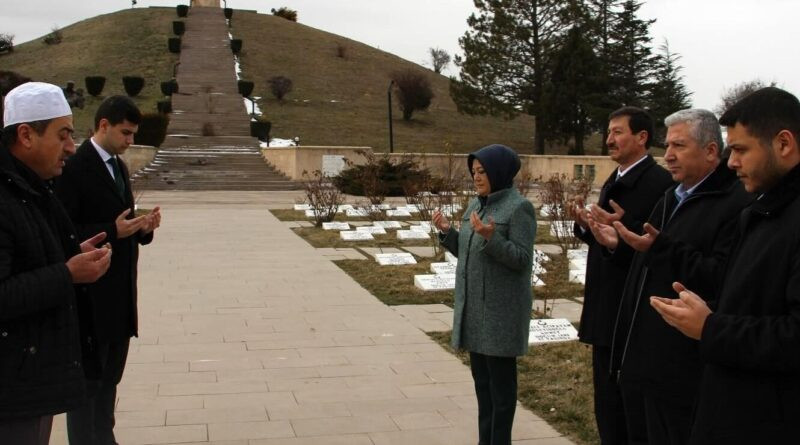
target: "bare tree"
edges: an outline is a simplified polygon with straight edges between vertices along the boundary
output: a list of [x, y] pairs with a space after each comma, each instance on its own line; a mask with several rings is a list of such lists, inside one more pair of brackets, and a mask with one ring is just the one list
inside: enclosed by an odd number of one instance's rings
[[429, 51], [433, 68], [436, 74], [440, 74], [445, 67], [451, 62], [451, 57], [449, 53], [445, 50], [440, 48], [435, 48], [431, 47]]
[[403, 119], [407, 121], [411, 119], [413, 112], [420, 110], [425, 110], [429, 107], [434, 96], [429, 79], [423, 74], [415, 70], [407, 69], [406, 70], [395, 72], [392, 76], [396, 89], [398, 99], [403, 115]]
[[15, 36], [11, 34], [4, 33], [0, 33], [0, 53], [5, 52], [13, 52], [13, 40]]
[[726, 90], [721, 97], [721, 102], [714, 110], [716, 114], [721, 116], [730, 107], [741, 99], [753, 92], [766, 87], [773, 87], [777, 86], [776, 82], [772, 81], [768, 84], [760, 79], [756, 78], [751, 80], [740, 83]]

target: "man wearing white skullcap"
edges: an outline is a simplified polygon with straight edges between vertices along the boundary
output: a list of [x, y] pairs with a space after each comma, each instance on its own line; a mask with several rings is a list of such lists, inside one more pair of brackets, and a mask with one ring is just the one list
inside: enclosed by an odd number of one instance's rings
[[68, 216], [50, 187], [49, 180], [61, 174], [65, 158], [74, 153], [72, 114], [61, 89], [54, 85], [30, 81], [15, 88], [5, 96], [2, 138], [0, 149], [0, 439], [4, 443], [26, 445], [48, 445], [53, 416], [80, 405], [85, 397], [84, 378], [82, 369], [80, 315], [86, 303], [82, 297], [82, 284], [96, 281], [109, 268], [111, 252], [107, 247], [96, 247], [106, 236], [101, 233], [79, 244]]

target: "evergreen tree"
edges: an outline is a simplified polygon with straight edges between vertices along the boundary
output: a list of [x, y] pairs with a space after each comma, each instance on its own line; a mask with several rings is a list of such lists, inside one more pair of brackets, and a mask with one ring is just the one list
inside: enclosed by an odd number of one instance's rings
[[648, 107], [655, 121], [655, 136], [654, 141], [659, 147], [666, 138], [666, 131], [663, 120], [669, 115], [677, 111], [691, 107], [690, 93], [687, 89], [680, 74], [682, 68], [679, 64], [680, 56], [670, 51], [667, 40], [660, 47], [660, 53], [657, 59]]
[[606, 140], [608, 135], [607, 116], [618, 107], [618, 102], [613, 99], [611, 93], [611, 85], [609, 61], [609, 55], [611, 39], [611, 31], [617, 22], [617, 17], [620, 6], [621, 0], [585, 0], [590, 17], [591, 34], [599, 60], [599, 66], [596, 78], [598, 89], [595, 93], [596, 97], [595, 105], [592, 109], [592, 128], [602, 134], [601, 149], [601, 154], [608, 155]]
[[559, 9], [563, 1], [557, 0], [474, 0], [477, 11], [467, 19], [469, 29], [460, 40], [464, 56], [455, 58], [455, 63], [460, 69], [460, 79], [451, 78], [450, 93], [459, 110], [468, 114], [485, 114], [514, 116], [522, 112], [535, 116], [535, 153], [544, 154], [545, 128], [542, 104], [543, 90], [555, 37], [559, 31]]
[[637, 17], [637, 13], [641, 6], [640, 2], [636, 0], [625, 0], [620, 11], [616, 13], [616, 18], [610, 32], [610, 42], [605, 57], [608, 64], [611, 87], [610, 96], [617, 107], [627, 105], [644, 107], [647, 101], [651, 84], [651, 80], [657, 67], [658, 59], [651, 51], [650, 43], [649, 26], [656, 20], [642, 20]]
[[553, 139], [560, 139], [567, 145], [572, 138], [573, 143], [570, 147], [568, 154], [585, 155], [584, 140], [593, 127], [593, 119], [603, 100], [603, 87], [602, 64], [596, 53], [593, 43], [592, 22], [589, 17], [589, 12], [579, 0], [571, 0], [564, 10], [564, 23], [573, 23], [560, 39], [558, 48], [554, 53], [552, 64], [543, 102], [546, 113], [547, 134]]

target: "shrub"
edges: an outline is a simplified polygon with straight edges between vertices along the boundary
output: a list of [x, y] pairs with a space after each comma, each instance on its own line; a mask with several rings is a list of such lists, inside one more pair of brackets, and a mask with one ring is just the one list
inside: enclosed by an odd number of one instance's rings
[[86, 76], [85, 79], [85, 84], [87, 92], [91, 95], [95, 97], [99, 96], [103, 91], [106, 80], [106, 78], [102, 76]]
[[254, 119], [250, 121], [250, 135], [257, 138], [261, 141], [268, 141], [271, 129], [271, 122], [267, 120], [261, 116], [259, 116]]
[[282, 7], [278, 9], [271, 9], [271, 12], [274, 16], [281, 17], [290, 21], [297, 22], [298, 15], [296, 10], [293, 10], [286, 7]]
[[435, 73], [440, 74], [445, 67], [450, 63], [451, 57], [447, 51], [443, 49], [437, 48], [429, 48], [429, 52], [431, 59], [433, 69]]
[[[358, 196], [366, 196], [366, 191], [375, 196], [405, 196], [404, 184], [410, 181], [420, 181], [427, 180], [430, 176], [428, 171], [420, 168], [416, 162], [408, 158], [394, 162], [386, 155], [374, 158], [374, 160], [362, 165], [354, 165], [342, 171], [338, 176], [334, 177], [334, 183], [343, 193]], [[371, 181], [365, 192], [363, 179], [369, 177], [377, 177], [378, 181]], [[380, 189], [371, 192], [368, 187], [380, 183]]]
[[185, 31], [185, 22], [183, 21], [173, 21], [172, 24], [173, 29], [173, 33], [178, 36], [184, 35]]
[[0, 33], [0, 53], [5, 52], [13, 52], [13, 43], [14, 35], [10, 34]]
[[174, 94], [178, 93], [178, 84], [176, 79], [171, 79], [171, 80], [160, 83], [161, 92], [166, 96], [170, 96]]
[[347, 57], [347, 51], [348, 47], [342, 43], [337, 41], [336, 46], [336, 56], [340, 58], [346, 59]]
[[[575, 206], [583, 206], [585, 203], [592, 186], [591, 180], [585, 177], [569, 180], [565, 174], [553, 174], [550, 179], [545, 182], [540, 193], [540, 199], [548, 214], [547, 219], [551, 221], [566, 221], [575, 219], [573, 210]], [[568, 227], [555, 227], [553, 231], [558, 244], [562, 247], [563, 251], [579, 247], [581, 242], [573, 236], [572, 225]]]
[[189, 9], [189, 5], [177, 5], [176, 8], [177, 16], [180, 17], [187, 17]]
[[244, 97], [250, 97], [253, 91], [254, 87], [254, 82], [245, 80], [238, 80], [237, 85], [239, 93]]
[[144, 86], [145, 82], [144, 78], [140, 76], [123, 76], [122, 80], [124, 88], [128, 96], [133, 97], [137, 96], [142, 90]]
[[230, 44], [231, 49], [234, 54], [238, 54], [241, 52], [242, 46], [242, 40], [240, 39], [231, 39]]
[[157, 110], [158, 112], [163, 114], [167, 114], [172, 112], [172, 109], [171, 100], [162, 100], [157, 102]]
[[224, 8], [224, 16], [227, 17], [225, 18], [230, 20], [232, 18], [233, 10], [232, 8]]
[[320, 170], [316, 170], [309, 174], [307, 171], [303, 171], [303, 185], [306, 197], [306, 201], [315, 211], [314, 221], [316, 226], [320, 227], [322, 223], [331, 221], [335, 218], [338, 207], [344, 202], [344, 198], [340, 190], [331, 183], [329, 178], [323, 175]]
[[63, 35], [61, 31], [58, 27], [54, 27], [49, 34], [44, 37], [43, 42], [48, 45], [53, 45], [61, 43], [63, 39]]
[[172, 37], [168, 38], [168, 48], [171, 53], [180, 53], [181, 51], [181, 38], [179, 37]]
[[276, 76], [269, 79], [268, 82], [271, 92], [276, 99], [283, 101], [284, 96], [290, 92], [291, 92], [293, 84], [290, 78], [282, 76]]
[[434, 95], [428, 78], [423, 74], [414, 70], [408, 69], [393, 73], [392, 78], [396, 88], [396, 93], [400, 107], [403, 113], [403, 119], [407, 121], [411, 119], [413, 112], [420, 110], [424, 110], [428, 108]]
[[158, 147], [162, 144], [166, 137], [169, 118], [167, 114], [157, 113], [146, 113], [142, 115], [142, 119], [139, 125], [138, 130], [134, 137], [135, 143], [141, 145], [148, 145]]

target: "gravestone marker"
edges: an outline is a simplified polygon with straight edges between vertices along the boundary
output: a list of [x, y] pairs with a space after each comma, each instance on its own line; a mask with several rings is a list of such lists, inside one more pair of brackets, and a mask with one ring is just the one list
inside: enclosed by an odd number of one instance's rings
[[379, 253], [374, 255], [376, 260], [380, 265], [401, 265], [418, 264], [412, 254], [408, 253]]
[[323, 222], [321, 227], [325, 230], [336, 230], [340, 231], [345, 230], [350, 230], [350, 225], [346, 222]]
[[379, 234], [382, 235], [387, 233], [384, 228], [377, 226], [362, 226], [356, 228], [356, 231], [369, 233], [373, 235]]
[[414, 279], [414, 283], [416, 287], [424, 291], [436, 291], [453, 290], [455, 287], [455, 274], [435, 274], [431, 275], [415, 275]]
[[430, 239], [430, 235], [422, 231], [416, 230], [396, 230], [398, 240], [409, 240]]
[[295, 204], [294, 206], [294, 210], [297, 211], [302, 211], [311, 210], [311, 206], [308, 204]]
[[322, 155], [322, 167], [321, 169], [323, 176], [330, 177], [339, 175], [346, 167], [345, 157], [341, 155]]
[[356, 231], [340, 231], [340, 236], [342, 240], [349, 241], [358, 241], [375, 240], [371, 233]]
[[411, 213], [406, 209], [402, 208], [399, 208], [395, 210], [386, 210], [386, 213], [387, 217], [410, 217]]
[[431, 264], [430, 268], [433, 273], [438, 275], [447, 274], [456, 274], [456, 264], [448, 262], [436, 262]]
[[529, 334], [529, 344], [538, 344], [571, 341], [579, 339], [577, 331], [571, 323], [566, 319], [541, 319], [531, 320]]
[[401, 223], [397, 221], [376, 221], [372, 224], [377, 227], [381, 227], [385, 229], [398, 229], [402, 227]]

